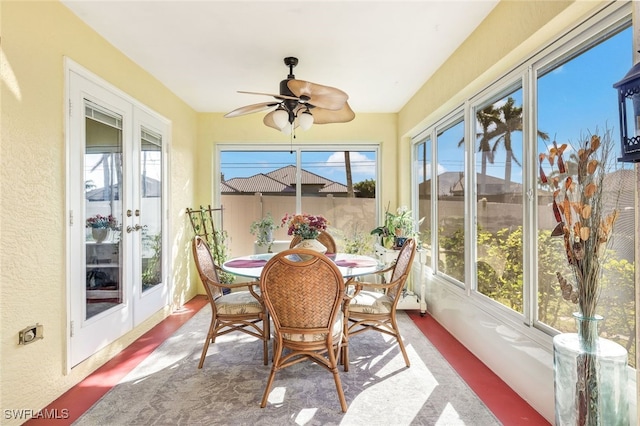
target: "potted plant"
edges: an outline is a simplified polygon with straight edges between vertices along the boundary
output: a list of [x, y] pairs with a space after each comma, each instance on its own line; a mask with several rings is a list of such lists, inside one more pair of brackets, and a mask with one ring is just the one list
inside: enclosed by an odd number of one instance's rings
[[113, 215], [104, 216], [100, 214], [97, 214], [86, 219], [86, 228], [90, 228], [92, 232], [93, 239], [97, 242], [101, 242], [105, 240], [108, 236], [110, 230], [118, 230], [118, 223], [116, 219]]
[[261, 247], [267, 245], [267, 252], [271, 254], [271, 250], [274, 239], [273, 237], [273, 233], [279, 226], [275, 224], [275, 223], [270, 213], [266, 213], [268, 214], [264, 217], [254, 222], [250, 225], [250, 234], [257, 236], [256, 243]]
[[[414, 228], [415, 222], [412, 211], [405, 206], [400, 206], [394, 214], [387, 209], [385, 212], [385, 224], [376, 228], [371, 231], [371, 235], [378, 235], [381, 240], [381, 244], [385, 247], [399, 249], [403, 245], [407, 238], [418, 236]], [[423, 219], [421, 219], [417, 223], [419, 226]]]
[[285, 214], [281, 221], [282, 226], [286, 226], [288, 230], [287, 234], [291, 236], [297, 236], [301, 238], [301, 242], [296, 245], [297, 248], [302, 248], [311, 249], [319, 252], [326, 253], [327, 249], [324, 245], [316, 240], [321, 231], [326, 231], [328, 224], [326, 218], [321, 215], [312, 215], [305, 213], [295, 215]]

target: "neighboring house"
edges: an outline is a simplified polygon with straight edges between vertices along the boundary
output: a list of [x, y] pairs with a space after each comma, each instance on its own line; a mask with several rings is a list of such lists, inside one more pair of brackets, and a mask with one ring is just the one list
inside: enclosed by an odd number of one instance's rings
[[[91, 202], [96, 201], [111, 201], [111, 194], [109, 190], [113, 191], [113, 200], [119, 200], [120, 198], [119, 192], [121, 184], [114, 184], [110, 186], [91, 189], [86, 192], [85, 196], [86, 200]], [[143, 183], [140, 188], [142, 192], [141, 195], [142, 198], [157, 198], [161, 196], [161, 182], [155, 179], [148, 177], [143, 179]]]
[[[296, 166], [289, 165], [265, 174], [261, 173], [245, 178], [234, 178], [221, 182], [221, 191], [222, 195], [242, 195], [253, 194], [258, 192], [264, 195], [288, 195], [295, 196], [296, 192]], [[338, 197], [346, 197], [348, 193], [347, 186], [302, 169], [301, 176], [302, 194], [307, 196], [316, 194], [321, 196], [332, 195]], [[354, 191], [357, 197], [357, 190]]]
[[[478, 173], [476, 178], [477, 186], [477, 196], [478, 200], [484, 200], [489, 202], [512, 203], [522, 203], [523, 187], [522, 183], [510, 182], [507, 186], [504, 179], [488, 175], [484, 176]], [[464, 200], [464, 174], [460, 172], [444, 172], [437, 176], [438, 187], [437, 191], [439, 199]], [[421, 198], [426, 199], [430, 198], [431, 192], [431, 179], [419, 183], [419, 193]], [[552, 195], [546, 191], [541, 191], [545, 194]], [[545, 198], [546, 202], [550, 201], [550, 198]]]

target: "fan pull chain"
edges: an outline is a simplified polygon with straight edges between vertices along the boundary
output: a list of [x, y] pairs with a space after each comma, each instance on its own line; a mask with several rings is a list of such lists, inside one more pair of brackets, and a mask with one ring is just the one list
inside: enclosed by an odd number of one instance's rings
[[295, 133], [295, 127], [293, 126], [293, 122], [292, 124], [291, 122], [292, 130], [290, 133], [290, 154], [293, 154], [293, 150], [292, 146], [293, 144], [293, 139], [296, 138]]

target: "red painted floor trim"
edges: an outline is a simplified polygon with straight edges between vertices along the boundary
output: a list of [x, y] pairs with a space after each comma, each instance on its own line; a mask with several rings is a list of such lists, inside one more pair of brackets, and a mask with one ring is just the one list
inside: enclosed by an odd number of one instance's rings
[[[197, 296], [186, 304], [182, 310], [173, 314], [146, 333], [85, 379], [62, 395], [40, 412], [56, 418], [29, 419], [26, 425], [70, 425], [77, 419], [182, 325], [195, 315], [207, 302], [205, 296]], [[406, 311], [411, 318], [436, 348], [501, 422], [507, 426], [532, 425], [550, 425], [547, 421], [463, 346], [428, 314], [421, 318], [418, 311]], [[69, 416], [64, 415], [65, 409]]]
[[173, 313], [134, 342], [78, 384], [47, 406], [41, 413], [48, 418], [35, 418], [28, 421], [26, 425], [49, 425], [54, 422], [58, 425], [70, 425], [76, 420], [106, 393], [141, 362], [163, 342], [192, 317], [208, 302], [205, 296], [196, 296], [184, 305], [182, 309]]
[[420, 316], [419, 311], [406, 311], [417, 326], [470, 387], [502, 423], [507, 426], [532, 425], [548, 425], [551, 424], [459, 342], [435, 320], [430, 315]]

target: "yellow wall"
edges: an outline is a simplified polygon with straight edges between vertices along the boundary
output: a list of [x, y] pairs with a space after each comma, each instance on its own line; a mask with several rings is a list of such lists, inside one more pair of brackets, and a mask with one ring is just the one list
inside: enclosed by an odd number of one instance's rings
[[[197, 288], [189, 282], [189, 260], [180, 252], [188, 240], [181, 209], [193, 204], [198, 183], [193, 165], [196, 154], [197, 114], [182, 101], [86, 26], [59, 2], [1, 1], [2, 50], [1, 55], [1, 213], [0, 267], [1, 271], [1, 409], [41, 409], [160, 320], [166, 313], [160, 313], [128, 335], [66, 374], [66, 341], [67, 320], [65, 214], [66, 167], [63, 102], [64, 96], [64, 59], [65, 55], [172, 121], [171, 167], [170, 171], [173, 255], [175, 302], [180, 303], [193, 297]], [[17, 346], [18, 331], [36, 322], [44, 325], [44, 339], [26, 346]]]

